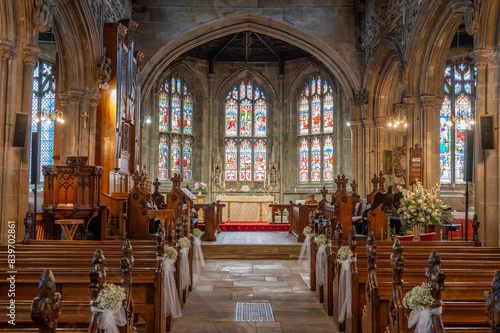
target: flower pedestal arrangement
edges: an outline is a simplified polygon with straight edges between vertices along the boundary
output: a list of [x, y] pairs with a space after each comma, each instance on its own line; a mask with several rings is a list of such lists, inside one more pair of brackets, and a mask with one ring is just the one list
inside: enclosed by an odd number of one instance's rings
[[[196, 195], [197, 199], [197, 204], [203, 204], [204, 195], [202, 194], [202, 190], [206, 190], [207, 186], [205, 183], [201, 182], [196, 182], [194, 186], [195, 190], [198, 190], [198, 194]], [[202, 222], [204, 221], [203, 216], [203, 211], [201, 207], [198, 211], [198, 222]]]

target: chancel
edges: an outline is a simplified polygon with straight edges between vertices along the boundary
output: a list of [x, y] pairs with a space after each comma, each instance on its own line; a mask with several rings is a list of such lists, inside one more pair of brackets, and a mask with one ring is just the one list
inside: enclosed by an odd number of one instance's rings
[[0, 1], [0, 253], [0, 311], [2, 332], [247, 332], [433, 332], [500, 332], [500, 186], [498, 149], [500, 100], [500, 0], [371, 0], [305, 1], [7, 0]]

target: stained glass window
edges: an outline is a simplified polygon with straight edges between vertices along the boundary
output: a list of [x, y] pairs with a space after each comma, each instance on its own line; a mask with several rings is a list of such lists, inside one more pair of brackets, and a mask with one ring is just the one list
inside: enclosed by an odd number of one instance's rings
[[267, 149], [265, 136], [267, 136], [267, 104], [265, 95], [260, 88], [248, 80], [243, 80], [230, 90], [227, 95], [225, 105], [225, 177], [226, 181], [234, 181], [238, 180], [245, 181], [265, 181], [266, 177], [267, 163]]
[[[41, 183], [44, 179], [42, 166], [47, 165], [53, 165], [54, 135], [54, 120], [48, 119], [37, 122], [38, 111], [43, 111], [50, 114], [54, 114], [55, 108], [55, 67], [47, 63], [40, 61], [35, 66], [33, 74], [32, 116], [31, 131], [40, 133], [39, 140], [39, 154], [40, 158], [39, 165], [40, 174], [39, 179]], [[30, 182], [31, 180], [31, 171], [30, 173]]]
[[306, 82], [299, 98], [299, 124], [298, 128], [299, 138], [299, 178], [301, 182], [319, 182], [333, 179], [333, 136], [323, 134], [333, 133], [334, 107], [334, 101], [332, 88], [330, 84], [319, 75], [315, 75]]
[[465, 63], [449, 64], [445, 69], [445, 81], [444, 85], [445, 95], [440, 114], [440, 170], [441, 168], [440, 180], [442, 184], [461, 184], [465, 183], [465, 162], [464, 158], [465, 150], [465, 131], [471, 128], [470, 122], [473, 118], [473, 113], [475, 109], [474, 100], [475, 88], [476, 70], [471, 64]]
[[161, 87], [158, 95], [159, 129], [159, 168], [158, 177], [163, 180], [168, 178], [176, 173], [182, 174], [185, 180], [192, 179], [193, 112], [193, 97], [190, 88], [181, 76], [175, 74], [164, 82]]

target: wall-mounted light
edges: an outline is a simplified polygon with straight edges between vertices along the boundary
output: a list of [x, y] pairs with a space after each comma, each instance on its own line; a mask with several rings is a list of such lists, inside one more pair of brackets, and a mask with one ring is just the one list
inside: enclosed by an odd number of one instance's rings
[[395, 117], [390, 117], [388, 124], [387, 123], [388, 127], [396, 128], [399, 126], [407, 127], [406, 111], [403, 103], [396, 103], [398, 104], [394, 104], [394, 111]]
[[43, 109], [45, 110], [38, 111], [37, 114], [36, 118], [36, 122], [47, 121], [52, 119], [58, 122], [63, 123], [64, 123], [64, 121], [63, 112], [59, 110], [55, 110], [52, 114], [50, 110]]
[[144, 121], [147, 125], [151, 124], [152, 120], [151, 121], [151, 116], [146, 116], [144, 117]]
[[350, 120], [349, 122], [348, 120], [346, 124], [349, 128], [351, 125]]
[[452, 114], [448, 114], [447, 116], [448, 120], [446, 121], [446, 125], [450, 127], [455, 123], [455, 124], [460, 130], [464, 130], [468, 128], [470, 124], [471, 125], [475, 125], [475, 121], [473, 117], [471, 117], [470, 122], [467, 116], [463, 114], [456, 116]]

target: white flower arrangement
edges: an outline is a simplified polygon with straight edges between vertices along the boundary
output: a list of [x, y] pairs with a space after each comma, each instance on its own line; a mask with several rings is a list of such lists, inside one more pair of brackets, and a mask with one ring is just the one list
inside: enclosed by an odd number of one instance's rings
[[114, 284], [104, 284], [97, 297], [93, 305], [100, 309], [119, 309], [123, 306], [123, 302], [126, 298], [126, 295], [124, 289]]
[[440, 217], [442, 213], [441, 202], [438, 197], [439, 183], [430, 190], [425, 189], [420, 182], [417, 182], [414, 192], [403, 189], [398, 185], [398, 188], [403, 194], [398, 211], [399, 216], [402, 220], [402, 233], [417, 225], [421, 225], [423, 226], [431, 224], [440, 226]]
[[202, 191], [202, 190], [206, 190], [207, 186], [205, 183], [201, 182], [196, 182], [194, 186], [195, 190]]
[[203, 233], [200, 229], [196, 228], [193, 231], [193, 233], [194, 237], [199, 238], [203, 235]]
[[190, 248], [191, 246], [191, 242], [187, 237], [183, 237], [181, 238], [180, 238], [178, 242], [182, 249], [183, 248]]
[[173, 247], [166, 245], [164, 247], [164, 256], [169, 258], [170, 260], [175, 261], [177, 260], [178, 254], [177, 250]]
[[315, 241], [318, 246], [326, 245], [328, 243], [328, 239], [327, 239], [326, 235], [322, 234], [320, 234], [316, 239]]
[[337, 258], [344, 261], [348, 259], [351, 259], [354, 255], [349, 246], [341, 246], [337, 253]]
[[425, 309], [430, 309], [431, 305], [434, 303], [434, 299], [431, 294], [431, 288], [430, 284], [426, 283], [421, 284], [423, 285], [415, 287], [410, 291], [406, 293], [403, 299], [403, 305], [407, 308], [414, 309], [418, 307], [422, 307]]
[[312, 233], [312, 228], [310, 226], [306, 226], [303, 230], [303, 234], [307, 236], [308, 235]]

